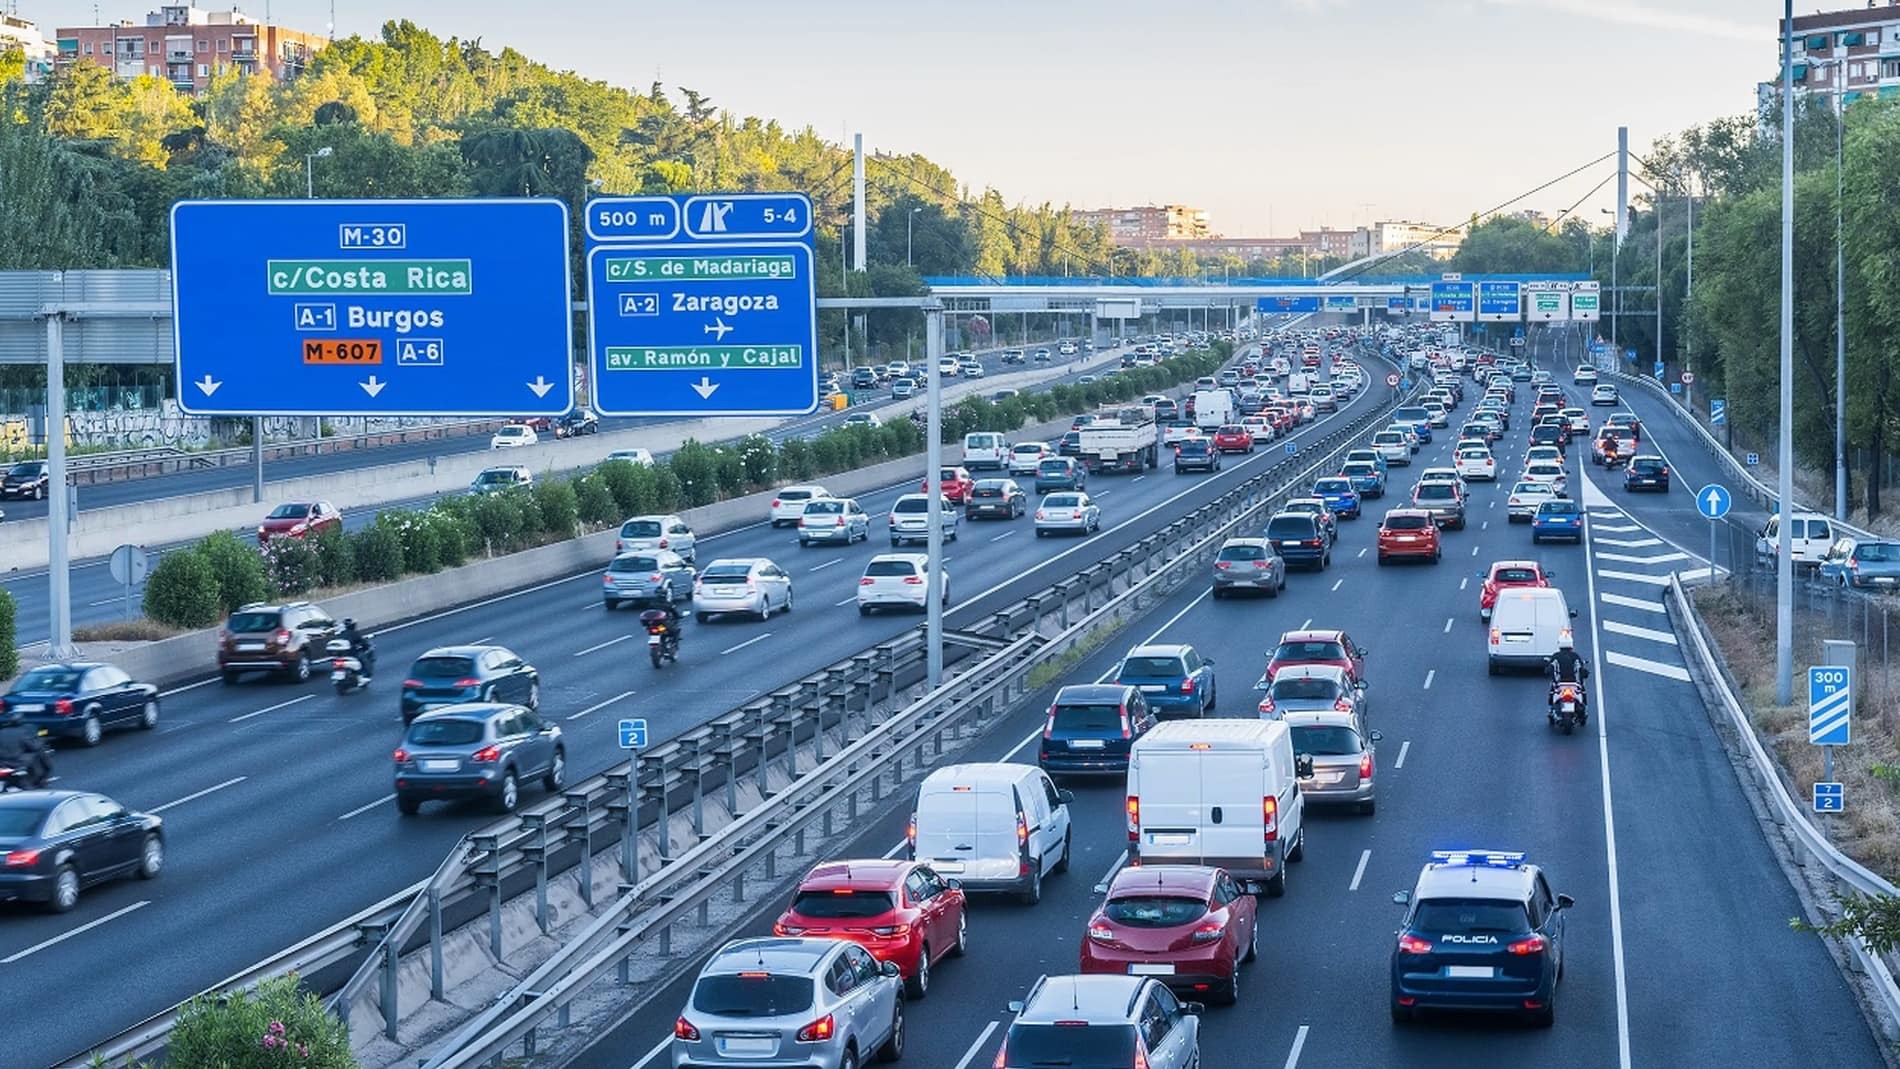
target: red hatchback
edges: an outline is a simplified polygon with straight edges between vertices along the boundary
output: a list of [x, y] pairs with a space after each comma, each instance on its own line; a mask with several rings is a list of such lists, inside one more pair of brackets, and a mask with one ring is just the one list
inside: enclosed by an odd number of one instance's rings
[[966, 946], [965, 896], [958, 881], [944, 878], [926, 864], [904, 860], [873, 859], [825, 862], [813, 868], [799, 885], [792, 902], [773, 927], [778, 936], [835, 939], [858, 943], [879, 960], [898, 964], [911, 998], [921, 998], [928, 992], [931, 967], [946, 956], [962, 956]]
[[1237, 424], [1229, 424], [1220, 426], [1213, 436], [1213, 445], [1221, 453], [1252, 453], [1254, 446], [1254, 442], [1251, 432], [1244, 426]]
[[1342, 630], [1296, 630], [1283, 633], [1266, 667], [1265, 676], [1270, 681], [1279, 669], [1294, 665], [1329, 665], [1345, 669], [1355, 681], [1363, 679], [1363, 660], [1368, 653]]
[[1480, 601], [1480, 616], [1483, 621], [1490, 621], [1500, 590], [1516, 587], [1549, 587], [1553, 574], [1543, 569], [1539, 562], [1531, 560], [1503, 560], [1494, 562], [1483, 578]]
[[[940, 470], [940, 493], [953, 504], [962, 504], [966, 502], [974, 488], [975, 480], [967, 469], [960, 467], [945, 467]], [[927, 481], [920, 485], [920, 492], [927, 493], [929, 488]]]
[[1421, 559], [1436, 563], [1440, 560], [1442, 550], [1437, 521], [1429, 510], [1415, 508], [1395, 508], [1386, 513], [1377, 536], [1378, 563], [1382, 565], [1393, 559], [1406, 558]]
[[1230, 1005], [1237, 1000], [1241, 964], [1257, 957], [1256, 898], [1242, 891], [1226, 870], [1200, 866], [1126, 866], [1115, 877], [1102, 904], [1090, 918], [1080, 952], [1080, 973], [1151, 976], [1178, 992], [1211, 993], [1215, 1001]]
[[284, 503], [273, 509], [257, 528], [257, 537], [260, 545], [275, 537], [303, 538], [315, 535], [324, 529], [334, 527], [338, 532], [342, 530], [342, 518], [335, 506], [326, 501]]

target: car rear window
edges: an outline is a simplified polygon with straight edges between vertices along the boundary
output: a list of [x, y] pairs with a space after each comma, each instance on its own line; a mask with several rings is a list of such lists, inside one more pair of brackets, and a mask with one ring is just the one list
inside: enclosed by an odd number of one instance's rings
[[972, 496], [986, 498], [1003, 496], [1003, 489], [1001, 485], [992, 483], [979, 483], [973, 489]]
[[1179, 443], [1178, 447], [1180, 452], [1184, 454], [1204, 454], [1209, 452], [1212, 444], [1207, 440], [1196, 437], [1185, 439]]
[[1056, 704], [1052, 709], [1053, 729], [1058, 734], [1076, 733], [1090, 735], [1098, 735], [1106, 733], [1119, 733], [1121, 729], [1121, 711], [1119, 705], [1111, 703], [1064, 702]]
[[1401, 432], [1389, 431], [1382, 431], [1375, 435], [1374, 441], [1383, 444], [1390, 444], [1397, 443], [1403, 440], [1403, 436]]
[[406, 740], [413, 744], [429, 746], [450, 746], [471, 744], [480, 740], [485, 732], [483, 722], [469, 719], [445, 718], [420, 720], [412, 725]]
[[1456, 487], [1448, 482], [1419, 483], [1416, 489], [1417, 498], [1421, 500], [1454, 500], [1456, 496]]
[[1900, 544], [1890, 543], [1865, 543], [1857, 546], [1854, 556], [1857, 560], [1888, 562], [1900, 561]]
[[907, 560], [873, 560], [867, 566], [864, 574], [869, 577], [907, 577], [917, 574], [915, 564]]
[[638, 538], [659, 537], [661, 533], [661, 526], [658, 521], [650, 520], [630, 520], [623, 524], [620, 534], [622, 538]]
[[1070, 470], [1070, 464], [1064, 459], [1044, 459], [1039, 466], [1039, 474], [1050, 475], [1067, 475]]
[[612, 561], [609, 567], [609, 571], [618, 573], [649, 572], [657, 570], [659, 566], [657, 560], [651, 557], [619, 557]]
[[1165, 928], [1182, 926], [1196, 921], [1208, 913], [1207, 903], [1199, 898], [1148, 894], [1113, 897], [1104, 904], [1103, 913], [1111, 920], [1122, 925], [1139, 928]]
[[1106, 1025], [1015, 1024], [1010, 1028], [1005, 1042], [1010, 1064], [1029, 1066], [1060, 1066], [1066, 1069], [1125, 1069], [1135, 1061], [1136, 1040], [1133, 1026], [1124, 1024]]
[[837, 501], [812, 501], [804, 508], [804, 515], [817, 515], [840, 514], [844, 511], [844, 503]]
[[839, 888], [819, 891], [799, 891], [790, 907], [792, 911], [808, 918], [851, 919], [863, 919], [881, 916], [895, 908], [894, 894], [890, 891]]
[[460, 656], [437, 656], [419, 658], [411, 669], [411, 675], [434, 677], [461, 677], [473, 674], [475, 666], [472, 658]]
[[1316, 492], [1323, 493], [1339, 493], [1351, 491], [1351, 485], [1348, 480], [1341, 478], [1325, 479], [1318, 481], [1315, 485]]
[[1277, 700], [1319, 700], [1330, 701], [1339, 698], [1341, 689], [1334, 680], [1320, 678], [1294, 678], [1277, 680], [1271, 685], [1270, 695]]
[[1311, 538], [1315, 528], [1315, 521], [1309, 517], [1301, 516], [1277, 516], [1270, 521], [1267, 530], [1268, 538]]
[[1249, 433], [1244, 425], [1236, 424], [1229, 424], [1220, 427], [1217, 433], [1225, 435], [1240, 435]]
[[1529, 931], [1528, 918], [1523, 904], [1512, 901], [1469, 899], [1426, 899], [1419, 902], [1411, 923], [1414, 927], [1432, 932], [1475, 934], [1479, 933], [1516, 934]]
[[1267, 559], [1268, 555], [1264, 547], [1248, 544], [1222, 546], [1217, 559], [1225, 561], [1254, 561]]
[[1369, 475], [1376, 473], [1376, 466], [1369, 462], [1352, 462], [1344, 466], [1343, 471], [1349, 476]]
[[1575, 501], [1560, 499], [1556, 499], [1542, 502], [1539, 507], [1540, 514], [1574, 514], [1580, 511], [1580, 507]]
[[476, 481], [478, 484], [487, 485], [502, 483], [512, 483], [514, 479], [513, 471], [502, 469], [489, 469], [480, 473]]
[[811, 491], [799, 489], [787, 489], [779, 492], [778, 497], [783, 501], [795, 501], [808, 500], [815, 496]]
[[257, 633], [275, 630], [280, 626], [280, 614], [276, 612], [253, 611], [233, 613], [227, 624], [227, 630], [236, 633]]
[[1147, 656], [1130, 656], [1123, 663], [1121, 674], [1146, 677], [1177, 677], [1185, 674], [1179, 657]]
[[1339, 661], [1345, 659], [1344, 651], [1339, 643], [1332, 641], [1299, 641], [1281, 643], [1277, 648], [1272, 659], [1280, 661], [1293, 662]]
[[771, 1017], [801, 1012], [811, 1008], [815, 986], [811, 978], [760, 972], [702, 976], [694, 986], [693, 1008], [705, 1014], [729, 1017]]
[[1081, 504], [1080, 498], [1074, 494], [1051, 494], [1044, 499], [1044, 505], [1049, 508], [1078, 508]]
[[1493, 577], [1495, 582], [1524, 583], [1537, 581], [1538, 575], [1533, 569], [1523, 568], [1502, 568], [1495, 571]]
[[1295, 726], [1292, 732], [1292, 744], [1297, 755], [1346, 756], [1359, 754], [1360, 750], [1358, 737], [1352, 729], [1343, 727], [1318, 725]]
[[1383, 522], [1383, 528], [1390, 530], [1414, 530], [1423, 529], [1430, 526], [1431, 522], [1429, 517], [1409, 515], [1387, 515]]
[[1039, 444], [1021, 444], [1014, 446], [1011, 453], [1024, 455], [1037, 454], [1043, 452], [1043, 447]]

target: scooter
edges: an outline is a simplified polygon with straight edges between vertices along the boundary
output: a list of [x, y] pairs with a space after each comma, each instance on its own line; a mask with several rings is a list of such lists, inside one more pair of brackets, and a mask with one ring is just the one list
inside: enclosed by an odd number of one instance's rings
[[677, 629], [668, 625], [666, 612], [658, 609], [650, 609], [641, 613], [640, 622], [648, 633], [647, 646], [652, 666], [657, 670], [667, 661], [677, 662], [679, 639]]
[[1551, 725], [1566, 735], [1571, 734], [1576, 726], [1584, 721], [1584, 699], [1580, 683], [1562, 682], [1553, 685], [1549, 702], [1548, 718]]
[[368, 687], [372, 677], [365, 673], [363, 663], [356, 654], [351, 643], [344, 639], [332, 639], [326, 645], [326, 652], [331, 658], [331, 681], [337, 695], [344, 695]]
[[26, 791], [44, 788], [53, 778], [51, 763], [52, 747], [42, 744], [43, 769], [36, 778], [29, 769], [8, 764], [0, 764], [0, 793], [11, 791]]

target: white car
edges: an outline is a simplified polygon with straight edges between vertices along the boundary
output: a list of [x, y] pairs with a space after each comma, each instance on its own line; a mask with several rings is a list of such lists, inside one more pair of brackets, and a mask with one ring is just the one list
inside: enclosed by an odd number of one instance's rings
[[[907, 542], [927, 543], [929, 535], [928, 518], [929, 499], [923, 492], [901, 495], [894, 503], [888, 520], [890, 542], [893, 548], [899, 548]], [[946, 498], [940, 496], [940, 525], [943, 542], [956, 541], [959, 522], [959, 509]]]
[[653, 467], [654, 459], [649, 449], [637, 448], [632, 448], [616, 450], [607, 455], [605, 461], [622, 461], [643, 467]]
[[1560, 464], [1564, 461], [1560, 447], [1552, 445], [1538, 445], [1527, 448], [1524, 462], [1526, 467], [1534, 463], [1547, 462]]
[[1619, 399], [1617, 388], [1613, 384], [1605, 383], [1600, 383], [1592, 389], [1591, 405], [1595, 406], [1614, 405], [1618, 403]]
[[[875, 608], [903, 608], [923, 611], [927, 609], [929, 562], [927, 554], [911, 553], [889, 553], [874, 555], [867, 565], [857, 589], [856, 602], [860, 615], [869, 615]], [[942, 601], [946, 607], [949, 603], [949, 578], [946, 570], [939, 569], [938, 575]]]
[[1507, 513], [1509, 522], [1529, 522], [1536, 512], [1539, 505], [1558, 496], [1555, 487], [1547, 482], [1525, 479], [1518, 482], [1513, 488], [1507, 502]]
[[738, 614], [750, 615], [762, 622], [768, 620], [772, 612], [779, 610], [790, 612], [793, 607], [792, 578], [780, 566], [767, 558], [730, 558], [712, 561], [698, 576], [694, 589], [693, 610], [698, 621], [703, 624], [715, 615]]
[[696, 535], [679, 515], [647, 515], [628, 519], [622, 525], [616, 543], [616, 555], [632, 551], [670, 550], [689, 562], [696, 563]]
[[1588, 414], [1583, 408], [1564, 408], [1560, 413], [1568, 422], [1573, 435], [1588, 435], [1590, 428]]
[[824, 486], [813, 484], [782, 487], [769, 505], [769, 519], [771, 526], [775, 528], [786, 525], [797, 525], [802, 517], [806, 505], [814, 499], [829, 498], [833, 496]]
[[1270, 420], [1258, 415], [1243, 417], [1239, 423], [1248, 431], [1253, 441], [1257, 443], [1263, 443], [1271, 441], [1275, 437], [1276, 431]]
[[959, 372], [962, 377], [973, 379], [979, 379], [984, 377], [985, 371], [982, 364], [974, 360], [970, 360], [959, 364]]
[[1576, 384], [1593, 383], [1597, 382], [1598, 378], [1597, 370], [1592, 366], [1587, 364], [1582, 364], [1575, 369], [1573, 380]]
[[1046, 495], [1035, 514], [1034, 527], [1037, 538], [1057, 532], [1071, 532], [1087, 535], [1100, 529], [1100, 511], [1086, 493], [1077, 491], [1061, 491]]
[[1467, 445], [1460, 447], [1455, 457], [1455, 469], [1460, 476], [1469, 480], [1496, 481], [1496, 462], [1488, 447], [1484, 445]]
[[1372, 446], [1389, 465], [1410, 465], [1411, 450], [1404, 432], [1396, 429], [1389, 429], [1375, 434], [1372, 440]]
[[520, 424], [509, 424], [498, 429], [491, 437], [490, 448], [495, 449], [515, 448], [536, 445], [538, 441], [538, 435], [531, 427]]
[[1035, 476], [1042, 459], [1056, 455], [1047, 443], [1038, 442], [1017, 443], [1011, 447], [1007, 463], [1009, 474]]
[[894, 399], [907, 399], [915, 397], [918, 388], [916, 382], [909, 378], [899, 378], [892, 382], [890, 389], [891, 395]]
[[938, 370], [941, 377], [955, 377], [959, 375], [962, 365], [956, 357], [946, 356], [939, 359]]
[[881, 420], [874, 412], [859, 412], [848, 415], [842, 424], [846, 426], [864, 426], [874, 429], [880, 428], [882, 424]]
[[1567, 476], [1563, 464], [1553, 461], [1541, 460], [1527, 464], [1522, 477], [1524, 481], [1539, 482], [1549, 484], [1557, 496], [1565, 496], [1567, 488]]

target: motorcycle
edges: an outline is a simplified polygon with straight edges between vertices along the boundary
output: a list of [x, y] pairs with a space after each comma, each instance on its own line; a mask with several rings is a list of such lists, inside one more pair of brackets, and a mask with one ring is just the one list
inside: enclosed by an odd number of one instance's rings
[[344, 695], [367, 687], [371, 680], [351, 643], [345, 639], [332, 639], [326, 645], [326, 652], [332, 660], [330, 678], [337, 695]]
[[666, 662], [671, 661], [676, 663], [679, 644], [678, 628], [669, 625], [667, 615], [663, 610], [651, 609], [641, 613], [640, 622], [648, 635], [647, 645], [652, 666], [657, 670]]
[[28, 768], [17, 766], [28, 763], [23, 760], [16, 765], [10, 758], [7, 763], [0, 763], [0, 792], [37, 790], [46, 787], [52, 778], [51, 761], [52, 747], [42, 745], [43, 766], [37, 776]]
[[1553, 685], [1550, 696], [1548, 718], [1551, 725], [1568, 735], [1584, 720], [1584, 700], [1581, 684], [1573, 682], [1561, 682]]

